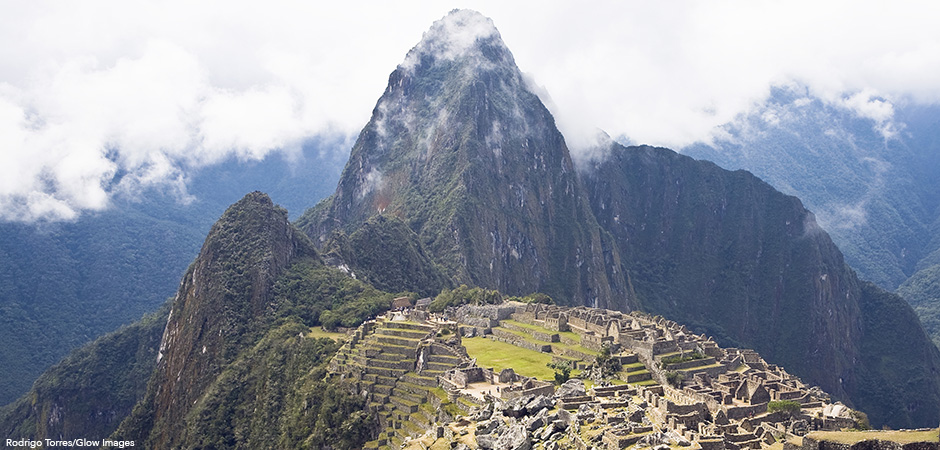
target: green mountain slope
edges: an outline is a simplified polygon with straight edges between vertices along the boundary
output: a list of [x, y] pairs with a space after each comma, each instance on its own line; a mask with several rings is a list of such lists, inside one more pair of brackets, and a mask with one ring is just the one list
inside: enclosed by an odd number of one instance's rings
[[111, 434], [146, 391], [147, 381], [156, 363], [156, 357], [169, 308], [168, 304], [158, 312], [148, 315], [141, 320], [99, 338], [92, 343], [72, 352], [68, 357], [45, 372], [36, 381], [29, 393], [0, 411], [0, 435], [33, 439], [77, 437], [103, 437]]
[[931, 337], [934, 343], [940, 346], [940, 265], [934, 265], [918, 271], [900, 286], [897, 290], [897, 294], [901, 296], [911, 304]]
[[352, 317], [346, 325], [357, 325], [368, 315], [388, 308], [393, 297], [323, 265], [310, 240], [287, 221], [287, 211], [274, 205], [266, 195], [255, 191], [230, 207], [211, 230], [200, 253], [184, 277], [169, 314], [154, 369], [148, 383], [146, 394], [113, 435], [118, 438], [135, 440], [150, 448], [263, 448], [311, 446], [322, 447], [324, 442], [333, 442], [336, 448], [358, 448], [369, 433], [370, 416], [363, 411], [364, 403], [339, 383], [323, 380], [325, 362], [339, 346], [331, 341], [306, 337], [312, 326], [327, 320], [327, 316]]
[[367, 282], [380, 289], [388, 291], [411, 291], [423, 296], [435, 296], [442, 287], [450, 287], [450, 281], [421, 245], [419, 238], [403, 221], [394, 217], [379, 215], [369, 219], [349, 237], [341, 231], [334, 232], [324, 247], [323, 251], [330, 264], [349, 267], [356, 278]]

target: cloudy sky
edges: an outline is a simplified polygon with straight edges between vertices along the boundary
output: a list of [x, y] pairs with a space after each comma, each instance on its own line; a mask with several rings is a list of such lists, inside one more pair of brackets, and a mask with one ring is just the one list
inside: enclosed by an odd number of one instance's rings
[[573, 147], [579, 134], [599, 128], [635, 142], [677, 147], [709, 138], [715, 127], [760, 104], [772, 85], [801, 83], [817, 96], [880, 120], [891, 113], [890, 102], [940, 102], [940, 2], [770, 1], [677, 2], [507, 2], [503, 1], [431, 2], [347, 2], [340, 6], [318, 6], [327, 2], [157, 1], [0, 1], [0, 153], [0, 220], [62, 220], [107, 207], [112, 196], [152, 186], [184, 192], [188, 172], [228, 157], [259, 159], [274, 152], [296, 152], [304, 141], [319, 134], [355, 134], [366, 123], [390, 73], [433, 22], [455, 7], [473, 8], [492, 18], [520, 67], [551, 95], [547, 102]]

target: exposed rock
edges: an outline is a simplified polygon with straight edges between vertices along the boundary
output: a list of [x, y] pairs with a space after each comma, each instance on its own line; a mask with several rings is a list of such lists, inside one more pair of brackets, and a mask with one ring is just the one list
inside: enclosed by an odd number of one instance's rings
[[554, 400], [550, 398], [543, 395], [539, 395], [533, 399], [525, 405], [525, 409], [530, 413], [537, 412], [541, 410], [546, 408], [550, 408], [554, 406]]
[[517, 424], [510, 427], [505, 433], [501, 434], [496, 442], [496, 446], [500, 449], [513, 450], [527, 450], [531, 449], [531, 443], [529, 435], [524, 426], [520, 424]]
[[579, 421], [584, 422], [592, 420], [595, 416], [595, 411], [586, 404], [582, 404], [578, 409], [576, 416]]
[[492, 417], [495, 406], [493, 402], [488, 403], [482, 408], [478, 410], [472, 415], [471, 419], [478, 422], [484, 421], [489, 419]]
[[476, 436], [476, 442], [479, 448], [488, 450], [497, 448], [497, 436], [489, 434], [484, 434]]
[[568, 380], [557, 389], [555, 395], [556, 398], [561, 398], [579, 396], [584, 396], [586, 392], [583, 381], [576, 378]]
[[525, 422], [526, 429], [531, 432], [536, 430], [542, 427], [546, 424], [546, 420], [547, 410], [543, 408], [539, 413], [528, 419]]
[[478, 436], [482, 435], [493, 434], [499, 428], [502, 423], [497, 420], [486, 420], [477, 423], [477, 426], [474, 434]]

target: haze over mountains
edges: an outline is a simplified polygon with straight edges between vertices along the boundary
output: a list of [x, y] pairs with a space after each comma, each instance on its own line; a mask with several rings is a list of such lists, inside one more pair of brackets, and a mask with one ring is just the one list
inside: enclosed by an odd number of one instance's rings
[[[677, 320], [736, 345], [753, 346], [767, 358], [869, 412], [874, 423], [934, 425], [940, 415], [940, 353], [930, 344], [909, 307], [896, 297], [858, 279], [814, 217], [797, 198], [784, 195], [748, 172], [733, 172], [659, 148], [622, 146], [606, 140], [595, 154], [605, 156], [577, 166], [551, 115], [523, 78], [491, 22], [477, 13], [459, 10], [436, 24], [389, 78], [389, 84], [352, 151], [332, 196], [304, 214], [297, 224], [322, 251], [371, 278], [386, 291], [441, 289], [462, 283], [500, 289], [509, 295], [545, 291], [561, 302], [620, 309], [639, 308]], [[202, 254], [180, 288], [170, 321], [179, 338], [163, 335], [164, 356], [145, 390], [135, 394], [141, 408], [121, 427], [151, 443], [195, 443], [206, 429], [224, 434], [214, 413], [255, 403], [225, 389], [233, 381], [281, 379], [278, 392], [295, 407], [307, 401], [283, 386], [306, 386], [319, 380], [304, 376], [301, 362], [284, 379], [258, 368], [260, 360], [281, 358], [291, 346], [305, 346], [293, 337], [304, 321], [268, 311], [279, 276], [303, 259], [321, 261], [306, 240], [262, 194], [251, 194], [230, 209], [207, 239]], [[399, 244], [409, 250], [410, 272], [435, 274], [414, 285], [407, 276], [382, 278], [390, 258], [369, 258], [356, 242], [376, 246]], [[264, 434], [258, 424], [278, 414], [264, 410], [264, 415], [239, 417], [236, 429]], [[178, 314], [195, 310], [208, 335], [200, 335]], [[912, 264], [900, 250], [896, 269], [904, 274], [930, 253], [921, 251]], [[244, 287], [241, 266], [249, 268], [251, 296], [229, 295]], [[927, 210], [936, 201], [925, 192], [910, 209]], [[233, 324], [257, 319], [265, 325], [245, 332]], [[930, 216], [925, 214], [912, 233], [923, 237]], [[201, 358], [208, 353], [209, 363], [190, 367], [182, 362]], [[174, 368], [187, 368], [185, 381], [173, 380]], [[173, 391], [199, 404], [173, 402]], [[872, 162], [857, 156], [848, 171]], [[212, 340], [223, 332], [232, 333], [232, 340]], [[926, 159], [921, 176], [934, 176]], [[324, 197], [313, 192], [301, 204]], [[265, 247], [257, 252], [245, 250], [249, 244]], [[320, 176], [317, 181], [328, 184], [336, 180]], [[133, 358], [153, 358], [146, 350]], [[138, 332], [154, 333], [150, 323]], [[141, 349], [154, 343], [140, 338]], [[175, 422], [191, 413], [184, 425]]]
[[[884, 99], [873, 99], [865, 105], [880, 105], [876, 110], [857, 110], [854, 97], [846, 97], [837, 105], [814, 97], [803, 87], [796, 85], [775, 89], [766, 104], [724, 126], [722, 136], [711, 145], [699, 144], [684, 148], [681, 153], [713, 161], [727, 169], [747, 169], [782, 191], [803, 199], [845, 254], [847, 262], [863, 277], [892, 292], [911, 278], [924, 281], [932, 276], [940, 259], [940, 134], [940, 107], [901, 101], [892, 103]], [[935, 293], [912, 288], [910, 282], [900, 291], [917, 308], [935, 342], [940, 342], [936, 305], [940, 299]]]

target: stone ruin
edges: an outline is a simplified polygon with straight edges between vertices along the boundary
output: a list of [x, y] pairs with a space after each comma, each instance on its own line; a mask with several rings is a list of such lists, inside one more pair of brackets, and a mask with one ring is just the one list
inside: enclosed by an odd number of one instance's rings
[[[580, 425], [605, 424], [593, 438], [596, 442], [579, 442], [577, 446], [619, 449], [634, 445], [694, 445], [710, 449], [764, 448], [792, 436], [801, 436], [813, 430], [837, 430], [858, 425], [852, 411], [840, 404], [830, 404], [829, 396], [816, 387], [810, 387], [780, 367], [766, 362], [752, 349], [720, 348], [709, 336], [693, 334], [687, 327], [663, 318], [639, 312], [628, 313], [584, 307], [567, 307], [539, 304], [505, 303], [507, 304], [454, 308], [447, 313], [459, 323], [462, 335], [483, 336], [512, 343], [524, 348], [553, 354], [557, 358], [578, 358], [579, 367], [590, 367], [596, 357], [583, 349], [596, 352], [605, 349], [625, 364], [640, 362], [648, 371], [647, 380], [625, 379], [629, 384], [598, 386], [582, 394], [558, 397], [557, 403], [562, 409], [578, 411], [577, 416], [591, 418]], [[799, 403], [799, 411], [768, 412], [768, 405], [778, 400]], [[575, 334], [582, 351], [557, 348], [568, 331]], [[666, 432], [653, 437], [650, 426]], [[583, 432], [571, 438], [583, 441]], [[526, 331], [531, 339], [519, 336]]]
[[[462, 306], [437, 315], [418, 308], [397, 310], [362, 325], [331, 361], [331, 373], [352, 380], [379, 415], [381, 432], [368, 448], [396, 448], [430, 430], [456, 445], [457, 433], [438, 423], [463, 417], [461, 425], [476, 421], [474, 434], [478, 448], [608, 448], [686, 446], [715, 450], [759, 449], [818, 430], [836, 430], [857, 425], [853, 411], [840, 404], [830, 404], [829, 396], [816, 387], [809, 387], [780, 367], [766, 362], [754, 350], [719, 347], [712, 339], [664, 318], [637, 312], [627, 313], [583, 307], [566, 307], [538, 304], [506, 303], [498, 305]], [[556, 390], [552, 383], [522, 376], [509, 369], [499, 371], [478, 366], [461, 344], [462, 336], [481, 336], [552, 355], [553, 363], [565, 362], [591, 376], [595, 386], [586, 390], [582, 381], [575, 378]], [[622, 370], [612, 375], [599, 372], [596, 359], [601, 354], [620, 363]], [[800, 410], [769, 412], [767, 407], [776, 401], [796, 402]]]

